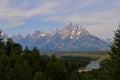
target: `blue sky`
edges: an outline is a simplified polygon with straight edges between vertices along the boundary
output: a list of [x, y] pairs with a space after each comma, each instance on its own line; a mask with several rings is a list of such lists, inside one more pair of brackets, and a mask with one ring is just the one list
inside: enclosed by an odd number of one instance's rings
[[54, 28], [61, 28], [68, 24], [70, 22], [72, 22], [74, 24], [79, 24], [84, 27], [86, 27], [89, 32], [99, 37], [105, 37], [112, 36], [113, 34], [113, 32], [117, 27], [120, 21], [120, 0], [0, 0], [0, 29], [1, 29], [6, 33], [10, 35], [19, 34], [26, 34], [34, 32], [36, 30], [44, 30], [49, 31]]

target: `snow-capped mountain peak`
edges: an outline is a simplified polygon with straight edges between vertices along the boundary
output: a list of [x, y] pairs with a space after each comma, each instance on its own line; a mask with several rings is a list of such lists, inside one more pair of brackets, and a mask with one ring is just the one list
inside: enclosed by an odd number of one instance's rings
[[110, 44], [113, 42], [113, 37], [111, 36], [107, 36], [109, 37], [105, 37], [100, 40], [102, 40]]
[[[108, 44], [104, 41], [90, 34], [86, 29], [87, 28], [82, 27], [79, 25], [74, 25], [71, 23], [68, 24], [68, 25], [59, 30], [55, 28], [50, 32], [48, 33], [41, 31], [36, 31], [32, 34], [27, 35], [25, 38], [19, 39], [18, 37], [18, 42], [19, 42], [24, 46], [22, 47], [28, 46], [32, 49], [35, 46], [39, 48], [41, 50], [98, 50], [109, 49], [108, 46]], [[14, 39], [13, 39], [14, 41], [16, 40]]]
[[37, 39], [41, 37], [47, 36], [46, 35], [46, 34], [44, 31], [40, 31], [38, 30], [36, 31], [32, 34], [31, 35], [32, 38]]
[[62, 39], [64, 39], [69, 36], [70, 36], [71, 39], [75, 39], [76, 38], [82, 34], [83, 35], [89, 34], [89, 33], [86, 29], [79, 25], [74, 25], [71, 23], [69, 24], [62, 29], [61, 30], [61, 35]]

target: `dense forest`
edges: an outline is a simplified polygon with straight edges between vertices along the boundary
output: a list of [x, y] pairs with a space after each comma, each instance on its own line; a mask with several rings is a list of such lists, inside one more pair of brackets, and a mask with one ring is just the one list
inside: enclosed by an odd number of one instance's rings
[[[0, 80], [120, 80], [120, 25], [118, 29], [118, 30], [115, 31], [114, 40], [114, 42], [110, 45], [111, 49], [108, 53], [110, 56], [109, 58], [105, 60], [100, 63], [101, 67], [97, 70], [93, 70], [86, 72], [78, 72], [78, 67], [82, 67], [85, 65], [76, 65], [75, 61], [62, 60], [53, 55], [51, 56], [41, 56], [39, 50], [35, 47], [31, 50], [30, 51], [27, 47], [23, 50], [22, 51], [22, 47], [20, 44], [16, 43], [10, 38], [8, 38], [6, 42], [3, 42], [2, 32], [0, 29]], [[81, 63], [83, 64], [82, 61]]]

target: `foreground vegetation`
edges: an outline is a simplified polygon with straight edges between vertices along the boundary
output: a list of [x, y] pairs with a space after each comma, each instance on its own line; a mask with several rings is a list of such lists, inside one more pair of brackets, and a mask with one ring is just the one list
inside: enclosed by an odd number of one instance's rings
[[53, 55], [49, 56], [43, 55], [41, 56], [39, 51], [36, 47], [31, 50], [29, 50], [26, 46], [25, 50], [22, 50], [22, 46], [20, 44], [16, 43], [10, 38], [8, 38], [7, 42], [3, 42], [2, 40], [2, 36], [0, 36], [1, 37], [0, 42], [0, 80], [57, 80], [70, 80], [74, 72], [75, 74], [78, 69], [78, 68], [83, 67], [90, 62], [91, 58], [75, 57], [67, 57], [55, 58], [57, 57]]
[[[76, 63], [66, 60], [59, 59], [57, 58], [53, 55], [49, 57], [50, 56], [41, 56], [40, 53], [36, 47], [32, 50], [28, 50], [27, 46], [25, 50], [22, 50], [22, 46], [20, 44], [16, 43], [13, 42], [12, 39], [9, 38], [5, 44], [2, 40], [1, 31], [0, 32], [0, 80], [120, 80], [120, 75], [119, 77], [120, 71], [120, 25], [119, 28], [115, 33], [114, 41], [111, 45], [111, 50], [108, 52], [110, 57], [109, 58], [102, 61], [100, 69], [86, 72], [79, 73], [77, 70], [78, 68], [78, 66], [76, 66]], [[70, 60], [71, 58], [72, 57], [68, 57], [66, 58]], [[79, 65], [79, 67], [82, 67], [84, 65]], [[80, 56], [76, 59], [79, 60]], [[63, 59], [67, 57], [63, 57], [62, 57]], [[85, 59], [84, 57], [83, 59]]]
[[32, 51], [27, 48], [23, 51], [21, 45], [18, 44], [13, 42], [12, 39], [8, 39], [6, 43], [0, 41], [0, 80], [57, 80], [64, 80], [69, 79], [73, 71], [77, 70], [76, 69], [75, 65], [72, 63], [68, 63], [67, 61], [63, 61], [56, 58], [54, 55], [50, 57], [42, 57], [40, 54], [40, 53], [37, 48], [34, 48]]

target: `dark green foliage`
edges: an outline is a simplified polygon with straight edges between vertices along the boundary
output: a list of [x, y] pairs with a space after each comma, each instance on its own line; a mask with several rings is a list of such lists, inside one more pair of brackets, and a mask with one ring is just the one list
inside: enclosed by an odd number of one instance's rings
[[67, 73], [66, 69], [61, 61], [58, 61], [55, 57], [51, 57], [51, 59], [49, 59], [49, 61], [47, 65], [46, 66], [45, 74], [47, 77], [47, 79], [53, 80], [57, 80], [55, 79], [60, 80], [66, 80], [67, 78]]
[[34, 76], [33, 80], [46, 80], [44, 74], [41, 72], [36, 72]]
[[2, 30], [0, 28], [0, 43], [2, 40]]
[[118, 30], [115, 31], [115, 36], [114, 34], [115, 38], [114, 36], [114, 42], [110, 45], [111, 49], [111, 51], [109, 53], [112, 59], [114, 59], [120, 57], [120, 25], [118, 29]]
[[30, 50], [26, 47], [24, 51], [22, 51], [22, 46], [20, 44], [13, 42], [14, 41], [10, 38], [9, 37], [5, 45], [4, 42], [0, 41], [0, 80], [68, 80], [72, 73], [77, 69], [74, 64], [75, 63], [69, 63], [71, 62], [61, 60], [57, 58], [54, 55], [49, 57], [42, 57], [40, 54], [39, 50], [35, 47], [32, 51]]
[[[91, 59], [85, 58], [75, 57], [67, 56], [69, 57], [62, 57], [62, 59], [55, 58], [57, 57], [53, 55], [51, 56], [45, 56], [47, 55], [41, 56], [39, 51], [35, 46], [32, 51], [30, 50], [26, 47], [25, 50], [22, 51], [22, 47], [20, 44], [13, 42], [13, 41], [10, 37], [5, 44], [2, 40], [2, 32], [0, 29], [0, 80], [120, 80], [120, 41], [120, 25], [119, 28], [115, 33], [114, 42], [110, 45], [111, 49], [109, 52], [110, 58], [105, 60], [101, 62], [101, 68], [97, 70], [94, 70], [86, 72], [79, 73], [78, 71], [79, 67], [84, 67]], [[77, 63], [77, 62], [81, 61], [82, 65]]]
[[77, 72], [73, 72], [70, 77], [69, 80], [81, 80], [80, 75], [81, 74]]
[[88, 64], [91, 63], [89, 62], [93, 60], [94, 59], [85, 57], [75, 56], [62, 56], [61, 58], [63, 61], [66, 60], [71, 63], [74, 63], [76, 66], [76, 68], [84, 67]]
[[[114, 40], [114, 42], [110, 45], [111, 49], [108, 53], [109, 53], [110, 57], [110, 58], [106, 60], [101, 63], [101, 69], [99, 71], [99, 75], [101, 75], [100, 77], [101, 80], [104, 80], [102, 79], [107, 80], [120, 80], [120, 26], [119, 24], [118, 30], [115, 31]], [[106, 74], [104, 75], [101, 74]]]

